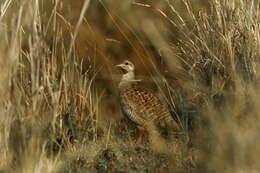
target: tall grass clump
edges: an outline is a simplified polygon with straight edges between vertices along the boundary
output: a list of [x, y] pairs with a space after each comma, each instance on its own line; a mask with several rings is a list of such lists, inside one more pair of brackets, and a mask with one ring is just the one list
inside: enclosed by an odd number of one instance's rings
[[[0, 160], [2, 172], [56, 172], [67, 166], [59, 159], [61, 154], [64, 158], [64, 153], [60, 153], [61, 150], [69, 153], [85, 146], [73, 146], [72, 143], [85, 143], [88, 139], [88, 132], [96, 139], [98, 119], [97, 118], [99, 97], [92, 85], [95, 73], [90, 64], [83, 67], [83, 62], [75, 53], [75, 38], [78, 31], [77, 27], [68, 31], [64, 29], [61, 23], [57, 22], [57, 6], [58, 2], [48, 1], [53, 7], [50, 14], [45, 11], [47, 5], [42, 1], [31, 1], [14, 2], [10, 1], [9, 12], [3, 13], [0, 20], [1, 24], [0, 30], [1, 34], [1, 71], [1, 85], [0, 89], [1, 99], [1, 119], [0, 124], [1, 130], [0, 139], [1, 160]], [[62, 32], [68, 32], [72, 35], [72, 39], [65, 39]], [[77, 160], [78, 156], [70, 155], [69, 161]], [[82, 10], [82, 17], [84, 14], [88, 4]], [[78, 25], [82, 22], [82, 18], [79, 18]]]
[[256, 139], [258, 138], [259, 126], [256, 122], [259, 118], [259, 102], [257, 98], [259, 97], [259, 42], [259, 23], [260, 19], [259, 12], [259, 3], [256, 1], [214, 1], [209, 15], [199, 14], [197, 20], [191, 12], [190, 14], [194, 21], [194, 30], [191, 36], [191, 40], [184, 40], [181, 53], [191, 61], [191, 66], [190, 73], [195, 81], [194, 86], [197, 93], [202, 96], [204, 106], [201, 107], [204, 118], [209, 122], [209, 127], [204, 129], [208, 134], [204, 145], [206, 150], [205, 159], [202, 167], [207, 170], [239, 172], [238, 171], [250, 172], [259, 171], [257, 164], [257, 159], [259, 152], [259, 144]]

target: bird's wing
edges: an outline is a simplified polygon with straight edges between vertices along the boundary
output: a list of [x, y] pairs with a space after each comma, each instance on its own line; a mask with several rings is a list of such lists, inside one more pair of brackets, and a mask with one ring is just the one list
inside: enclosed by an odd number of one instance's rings
[[144, 117], [141, 117], [136, 108], [135, 102], [135, 98], [132, 95], [129, 89], [125, 89], [122, 91], [120, 91], [120, 103], [121, 109], [124, 115], [136, 123], [143, 126], [145, 123], [145, 119], [142, 118]]
[[145, 125], [148, 123], [153, 123], [158, 124], [161, 126], [165, 126], [170, 127], [176, 130], [179, 130], [179, 127], [175, 120], [172, 117], [168, 109], [154, 93], [150, 90], [148, 88], [140, 87], [136, 85], [129, 88], [128, 88], [124, 91], [125, 95], [125, 100], [128, 104], [129, 108], [130, 108], [132, 117], [136, 119], [132, 121], [138, 121], [144, 124], [141, 125]]
[[146, 121], [153, 121], [157, 119], [161, 119], [165, 116], [168, 116], [169, 112], [165, 105], [163, 105], [159, 99], [153, 94], [153, 92], [146, 88], [138, 87], [134, 86], [136, 87], [130, 87], [125, 89], [124, 92], [125, 101], [127, 102], [133, 111], [137, 115]]

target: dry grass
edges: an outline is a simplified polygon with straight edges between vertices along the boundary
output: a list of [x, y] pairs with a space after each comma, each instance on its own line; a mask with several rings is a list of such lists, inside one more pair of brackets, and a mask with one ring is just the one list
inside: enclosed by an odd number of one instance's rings
[[[259, 82], [260, 34], [260, 5], [258, 1], [250, 0], [213, 0], [208, 3], [198, 1], [193, 4], [189, 0], [145, 2], [124, 1], [115, 3], [110, 1], [74, 1], [31, 0], [17, 1], [7, 0], [1, 2], [0, 31], [1, 36], [0, 43], [0, 151], [0, 172], [259, 172], [260, 139], [259, 110], [260, 87]], [[155, 131], [150, 132], [150, 142], [137, 144], [135, 140], [138, 132], [134, 124], [122, 118], [117, 102], [116, 89], [118, 78], [114, 65], [126, 57], [137, 65], [137, 73], [146, 85], [157, 89], [159, 95], [164, 98], [179, 122], [183, 130], [171, 140]]]

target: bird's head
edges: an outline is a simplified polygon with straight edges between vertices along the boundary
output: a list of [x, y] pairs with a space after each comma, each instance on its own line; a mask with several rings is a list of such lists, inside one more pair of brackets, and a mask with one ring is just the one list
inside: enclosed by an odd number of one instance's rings
[[127, 85], [129, 85], [127, 84], [137, 81], [135, 80], [135, 76], [134, 72], [135, 68], [133, 63], [127, 60], [125, 60], [121, 63], [123, 64], [115, 65], [120, 68], [123, 73], [122, 79], [121, 80], [119, 84], [119, 87]]
[[118, 67], [122, 70], [123, 74], [129, 73], [130, 72], [134, 72], [135, 68], [133, 63], [127, 60], [124, 60], [122, 63], [122, 64], [115, 65]]

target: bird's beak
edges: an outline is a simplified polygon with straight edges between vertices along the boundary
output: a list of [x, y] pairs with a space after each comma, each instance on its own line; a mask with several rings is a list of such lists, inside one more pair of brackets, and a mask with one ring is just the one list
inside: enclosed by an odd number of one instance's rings
[[118, 67], [121, 67], [122, 69], [123, 64], [119, 64], [114, 66]]

